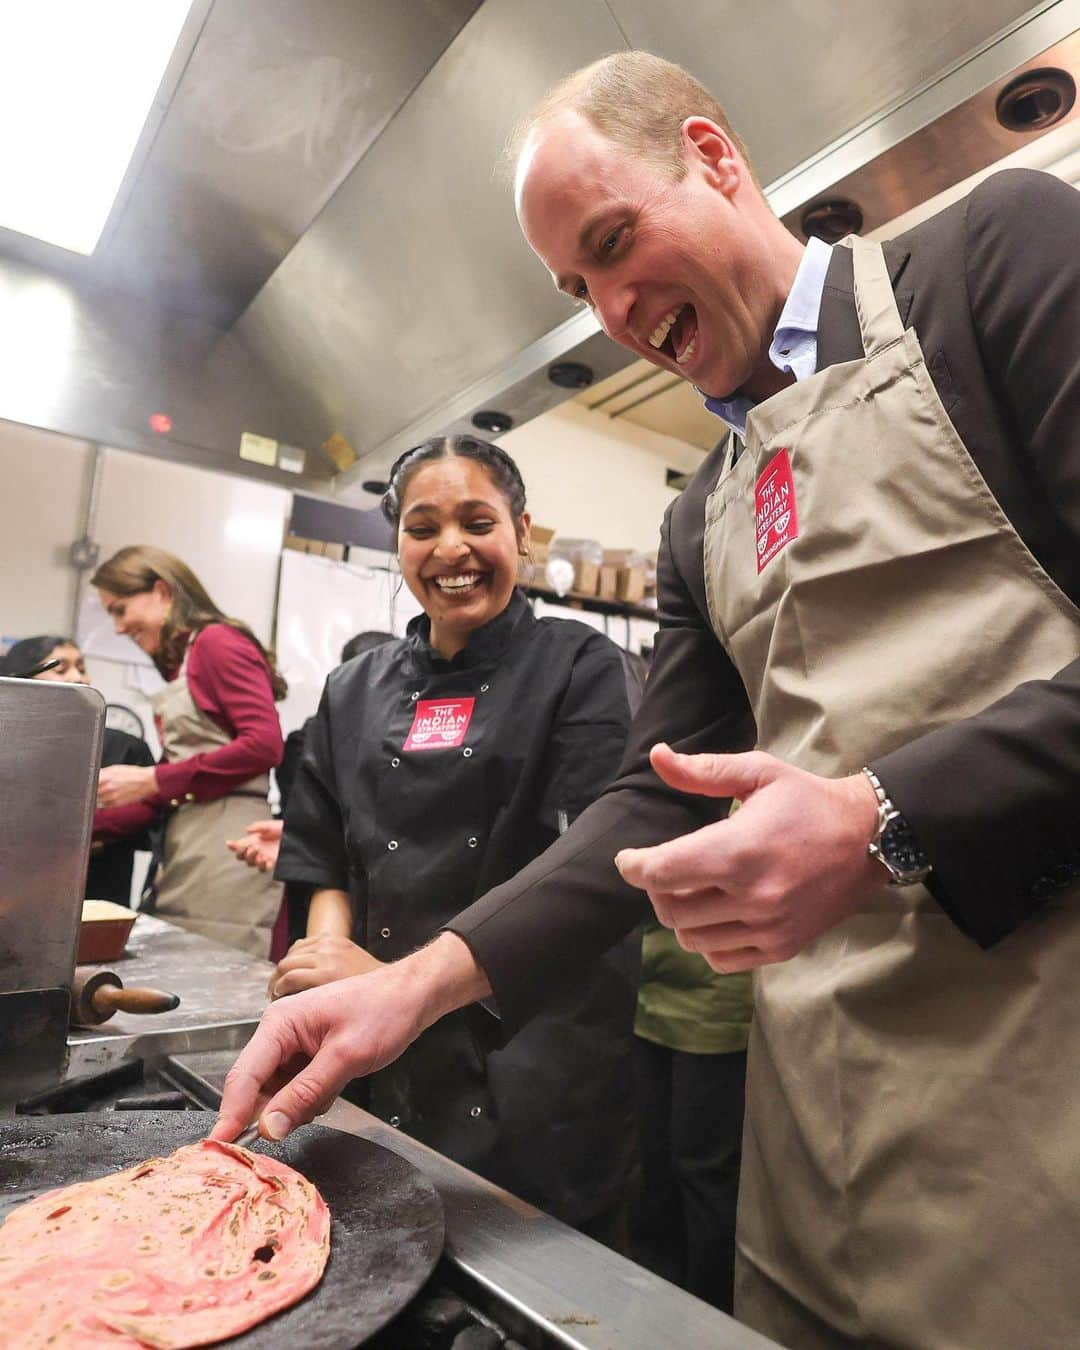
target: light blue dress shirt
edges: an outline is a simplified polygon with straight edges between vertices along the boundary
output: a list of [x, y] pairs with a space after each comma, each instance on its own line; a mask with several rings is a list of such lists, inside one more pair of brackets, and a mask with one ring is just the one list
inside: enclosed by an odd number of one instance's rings
[[[817, 331], [821, 299], [833, 247], [813, 236], [807, 244], [790, 292], [779, 318], [768, 353], [770, 361], [782, 372], [791, 372], [798, 382], [817, 372]], [[755, 406], [752, 400], [736, 393], [729, 401], [705, 396], [705, 407], [719, 417], [741, 437], [745, 436], [747, 414]]]

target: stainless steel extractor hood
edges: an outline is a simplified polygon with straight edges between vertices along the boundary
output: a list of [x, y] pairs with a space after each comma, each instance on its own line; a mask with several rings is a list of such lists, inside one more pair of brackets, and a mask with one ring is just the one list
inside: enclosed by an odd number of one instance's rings
[[[924, 154], [901, 174], [910, 196], [930, 196], [944, 173], [963, 177], [972, 156], [1002, 154], [998, 144], [970, 149], [983, 134], [963, 110], [1080, 27], [1080, 0], [1036, 5], [1015, 0], [882, 0], [871, 6], [829, 0], [775, 0], [765, 7], [732, 0], [406, 0], [199, 0], [98, 255], [80, 262], [15, 236], [0, 234], [0, 294], [38, 336], [14, 374], [0, 363], [0, 415], [95, 440], [285, 480], [285, 475], [238, 460], [239, 433], [248, 429], [307, 450], [303, 488], [351, 497], [420, 436], [468, 424], [475, 411], [494, 408], [521, 422], [574, 393], [548, 380], [553, 362], [577, 360], [602, 379], [629, 358], [554, 289], [518, 234], [508, 185], [494, 172], [507, 132], [552, 82], [580, 65], [613, 50], [643, 46], [684, 64], [720, 95], [750, 147], [777, 209], [785, 216], [861, 172], [877, 173], [895, 147], [952, 116], [948, 137], [937, 137], [929, 175]], [[318, 448], [334, 434], [353, 446], [360, 461], [339, 473]], [[163, 438], [148, 432], [145, 417], [165, 402], [174, 429]], [[944, 163], [953, 145], [965, 147], [952, 168]]]

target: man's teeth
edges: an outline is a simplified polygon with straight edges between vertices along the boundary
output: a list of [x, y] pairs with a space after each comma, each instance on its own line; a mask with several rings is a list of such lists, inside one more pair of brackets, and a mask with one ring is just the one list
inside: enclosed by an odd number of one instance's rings
[[680, 306], [668, 313], [660, 322], [650, 335], [648, 340], [651, 346], [658, 349], [662, 346], [678, 316], [684, 306]]
[[480, 580], [479, 575], [471, 574], [472, 575], [448, 576], [439, 576], [434, 579], [436, 584], [440, 589], [458, 591], [469, 589], [478, 584]]
[[696, 350], [696, 344], [697, 336], [696, 331], [682, 352], [676, 356], [676, 360], [677, 364], [684, 365], [692, 358]]

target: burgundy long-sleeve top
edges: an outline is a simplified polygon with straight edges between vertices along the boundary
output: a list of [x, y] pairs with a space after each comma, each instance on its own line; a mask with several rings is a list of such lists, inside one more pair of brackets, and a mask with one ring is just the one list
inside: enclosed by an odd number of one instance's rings
[[94, 837], [105, 842], [145, 829], [167, 806], [187, 801], [208, 801], [221, 798], [280, 763], [284, 745], [273, 696], [269, 666], [252, 639], [227, 624], [212, 624], [201, 630], [191, 641], [186, 670], [188, 687], [195, 705], [231, 736], [229, 743], [179, 760], [159, 762], [155, 768], [158, 791], [151, 797], [125, 806], [98, 808], [94, 818]]

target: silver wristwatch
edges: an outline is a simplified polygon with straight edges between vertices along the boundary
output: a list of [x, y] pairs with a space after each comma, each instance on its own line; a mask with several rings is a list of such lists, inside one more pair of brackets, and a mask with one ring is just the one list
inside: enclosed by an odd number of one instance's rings
[[889, 874], [888, 884], [897, 887], [910, 886], [924, 881], [930, 873], [931, 866], [906, 819], [889, 798], [876, 774], [869, 767], [863, 767], [862, 771], [874, 789], [878, 805], [878, 816], [876, 830], [867, 847], [868, 854], [877, 860]]

